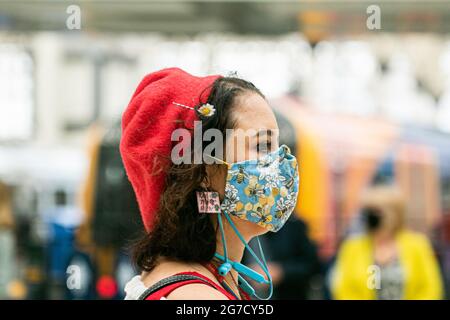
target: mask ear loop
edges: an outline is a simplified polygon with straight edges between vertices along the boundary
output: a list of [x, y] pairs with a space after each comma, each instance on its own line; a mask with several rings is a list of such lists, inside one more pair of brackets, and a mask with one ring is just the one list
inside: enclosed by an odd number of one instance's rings
[[[219, 255], [216, 252], [215, 256], [221, 260], [225, 261], [224, 262], [218, 269], [219, 274], [223, 276], [224, 276], [231, 270], [232, 266], [233, 265], [229, 262], [227, 252], [226, 241], [223, 224], [222, 220], [221, 213], [219, 212], [217, 217], [219, 225], [221, 236], [224, 256], [223, 257]], [[226, 162], [222, 160], [212, 156], [209, 155], [205, 155], [219, 162], [220, 163], [227, 165], [229, 167], [230, 165]]]
[[261, 261], [248, 244], [243, 238], [235, 225], [226, 211], [224, 211], [224, 214], [230, 224], [238, 237], [245, 247], [250, 253], [253, 257], [257, 263], [262, 269], [266, 275], [268, 279], [263, 283], [267, 283], [270, 285], [269, 294], [267, 297], [260, 297], [250, 285], [244, 280], [240, 275], [240, 280], [243, 282], [244, 286], [251, 290], [251, 293], [257, 298], [261, 300], [269, 300], [273, 293], [273, 285], [271, 276], [268, 270], [266, 260], [265, 262], [265, 257], [263, 253], [262, 247], [258, 237], [257, 239], [261, 256], [262, 256], [263, 262]]
[[221, 213], [218, 213], [218, 221], [221, 234], [223, 250], [224, 258], [224, 264], [221, 265], [218, 270], [219, 274], [223, 275], [224, 276], [230, 271], [232, 267], [230, 263], [229, 262], [227, 254], [226, 240], [221, 215]]

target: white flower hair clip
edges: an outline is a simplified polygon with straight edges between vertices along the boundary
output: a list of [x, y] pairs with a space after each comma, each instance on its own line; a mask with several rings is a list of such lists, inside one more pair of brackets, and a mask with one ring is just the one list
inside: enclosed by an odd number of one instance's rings
[[214, 106], [208, 103], [206, 103], [196, 108], [184, 105], [179, 103], [173, 102], [172, 101], [173, 104], [178, 106], [196, 111], [200, 118], [207, 118], [211, 117], [215, 114], [216, 110]]
[[216, 111], [214, 106], [208, 103], [204, 104], [198, 108], [198, 111], [202, 116], [207, 117], [211, 117], [215, 114], [215, 110]]

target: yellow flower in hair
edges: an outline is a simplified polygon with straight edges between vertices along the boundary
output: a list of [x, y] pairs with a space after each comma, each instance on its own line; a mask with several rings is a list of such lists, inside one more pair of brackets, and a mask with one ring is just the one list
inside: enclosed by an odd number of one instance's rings
[[198, 111], [202, 116], [209, 117], [213, 116], [215, 113], [215, 108], [213, 105], [206, 103], [207, 104], [203, 104], [198, 110]]

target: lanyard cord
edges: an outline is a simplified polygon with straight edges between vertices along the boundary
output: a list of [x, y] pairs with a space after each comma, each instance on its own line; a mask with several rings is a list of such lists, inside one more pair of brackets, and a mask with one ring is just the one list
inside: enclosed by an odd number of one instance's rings
[[[269, 300], [273, 293], [273, 285], [271, 276], [268, 270], [267, 264], [265, 258], [260, 241], [258, 236], [257, 239], [260, 255], [261, 253], [262, 262], [247, 243], [240, 233], [236, 226], [229, 215], [225, 210], [224, 214], [229, 223], [240, 240], [253, 257], [257, 263], [262, 269], [266, 275], [268, 279], [269, 285], [269, 294], [265, 297], [261, 297], [255, 292], [252, 294], [257, 298], [261, 300]], [[220, 212], [218, 216], [220, 217]], [[221, 223], [221, 219], [220, 221], [219, 223]], [[222, 231], [223, 233], [223, 228]]]
[[[242, 243], [245, 247], [251, 254], [257, 263], [261, 268], [266, 275], [268, 280], [263, 281], [269, 284], [269, 294], [265, 297], [260, 297], [256, 292], [240, 274], [239, 279], [242, 285], [247, 289], [243, 290], [261, 300], [266, 300], [270, 299], [273, 293], [273, 285], [270, 273], [269, 273], [267, 265], [260, 241], [258, 237], [257, 238], [259, 250], [263, 261], [261, 261], [248, 244], [244, 239], [226, 211], [222, 211], [237, 236]], [[228, 261], [227, 252], [226, 242], [221, 213], [218, 213], [218, 221], [220, 229], [223, 247], [224, 252], [224, 256], [219, 258], [230, 265]], [[237, 287], [240, 288], [240, 286]]]
[[226, 241], [223, 224], [222, 220], [221, 213], [218, 213], [218, 222], [219, 224], [222, 241], [223, 251], [223, 255], [225, 259], [224, 263], [225, 262], [228, 262], [228, 258], [227, 251]]
[[[228, 259], [226, 241], [223, 224], [221, 214], [220, 212], [218, 215], [218, 221], [220, 229], [221, 236], [223, 248], [223, 252], [225, 259], [226, 264], [228, 261]], [[216, 267], [214, 272], [217, 279], [219, 275], [221, 277], [219, 278], [223, 279], [223, 285], [225, 284], [229, 291], [238, 299], [240, 299], [234, 293], [231, 289], [229, 285], [225, 283], [225, 280], [223, 276], [221, 276], [218, 273]], [[239, 287], [234, 279], [231, 274], [232, 279], [236, 286], [239, 291]], [[221, 281], [218, 278], [219, 282]]]

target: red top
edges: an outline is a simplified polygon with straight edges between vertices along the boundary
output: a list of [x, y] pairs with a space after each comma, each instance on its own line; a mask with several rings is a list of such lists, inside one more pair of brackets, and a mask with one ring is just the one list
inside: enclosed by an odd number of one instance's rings
[[[205, 282], [201, 280], [185, 280], [187, 281], [182, 281], [168, 285], [153, 293], [148, 296], [145, 300], [159, 300], [164, 297], [167, 297], [170, 293], [176, 289], [185, 285], [198, 283], [205, 284]], [[235, 296], [230, 293], [219, 285], [207, 277], [199, 273], [195, 272], [182, 272], [175, 275], [191, 275], [199, 277], [205, 280], [209, 285], [217, 290], [226, 296], [230, 300], [237, 300]], [[240, 292], [244, 300], [249, 300], [249, 296], [244, 293]]]

